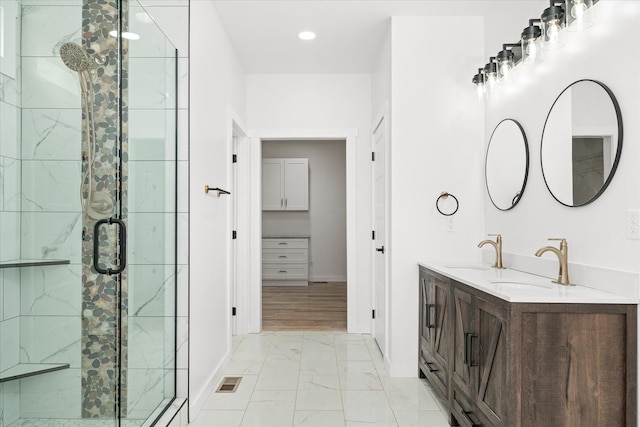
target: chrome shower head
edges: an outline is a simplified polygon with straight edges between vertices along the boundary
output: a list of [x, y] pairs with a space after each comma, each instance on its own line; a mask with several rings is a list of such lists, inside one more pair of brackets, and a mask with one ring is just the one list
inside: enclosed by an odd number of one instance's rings
[[90, 69], [91, 65], [90, 61], [84, 50], [79, 44], [68, 42], [60, 46], [60, 56], [65, 65], [72, 70], [79, 73]]

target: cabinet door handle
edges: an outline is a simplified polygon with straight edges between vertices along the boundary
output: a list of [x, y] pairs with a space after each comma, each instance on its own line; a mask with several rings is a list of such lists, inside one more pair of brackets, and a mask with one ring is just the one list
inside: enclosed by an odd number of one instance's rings
[[467, 366], [473, 367], [477, 366], [477, 362], [473, 360], [473, 338], [477, 338], [477, 334], [469, 332], [465, 333], [464, 356], [464, 364], [469, 365]]
[[437, 326], [434, 324], [432, 324], [431, 319], [431, 310], [432, 308], [436, 308], [436, 304], [425, 304], [426, 315], [426, 319], [425, 326], [430, 329], [434, 328]]
[[462, 413], [467, 419], [469, 423], [472, 427], [482, 427], [482, 425], [480, 424], [475, 423], [471, 417], [470, 418], [471, 411], [467, 411], [463, 410]]
[[284, 201], [284, 206], [285, 210], [287, 208], [287, 204], [288, 204], [287, 198], [285, 198]]
[[439, 371], [437, 369], [432, 367], [433, 363], [429, 362], [425, 362], [430, 372], [435, 372]]

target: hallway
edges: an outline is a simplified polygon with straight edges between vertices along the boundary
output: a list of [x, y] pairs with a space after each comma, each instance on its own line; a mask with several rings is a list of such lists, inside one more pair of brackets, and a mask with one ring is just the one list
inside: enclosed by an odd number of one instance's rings
[[262, 291], [262, 331], [298, 331], [302, 330], [309, 331], [347, 331], [347, 282], [316, 283], [312, 282], [307, 286], [263, 286]]
[[243, 376], [236, 393], [213, 393], [208, 399], [198, 417], [191, 425], [195, 427], [256, 427], [306, 426], [329, 427], [349, 426], [444, 427], [448, 425], [425, 380], [414, 378], [389, 378], [379, 350], [370, 336], [340, 332], [265, 332], [261, 334], [234, 337], [234, 354], [225, 372], [224, 376]]

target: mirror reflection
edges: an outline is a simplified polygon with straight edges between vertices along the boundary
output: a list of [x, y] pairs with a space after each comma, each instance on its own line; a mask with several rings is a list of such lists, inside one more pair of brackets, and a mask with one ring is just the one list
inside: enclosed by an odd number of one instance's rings
[[541, 150], [541, 161], [543, 174], [547, 187], [554, 198], [564, 205], [573, 207], [585, 205], [593, 201], [603, 193], [614, 175], [620, 156], [622, 145], [622, 122], [619, 106], [612, 92], [602, 83], [591, 80], [580, 80], [570, 85], [558, 96], [548, 115], [543, 132]]
[[501, 210], [508, 210], [513, 208], [520, 200], [525, 189], [528, 173], [529, 157], [527, 140], [523, 129], [517, 121], [510, 119], [505, 119], [498, 124], [492, 133], [487, 150], [485, 169], [485, 173], [487, 189], [490, 198], [495, 207]]

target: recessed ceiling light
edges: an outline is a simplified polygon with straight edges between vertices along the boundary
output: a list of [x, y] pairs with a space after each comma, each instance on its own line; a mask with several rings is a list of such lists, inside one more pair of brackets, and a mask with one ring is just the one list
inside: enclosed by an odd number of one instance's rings
[[298, 37], [302, 40], [309, 41], [307, 40], [312, 40], [316, 38], [316, 34], [314, 32], [308, 31], [303, 31], [298, 34]]
[[[132, 32], [122, 32], [122, 37], [129, 40], [139, 40], [140, 38], [141, 37], [137, 34]], [[118, 32], [115, 30], [109, 32], [109, 36], [118, 38]]]

